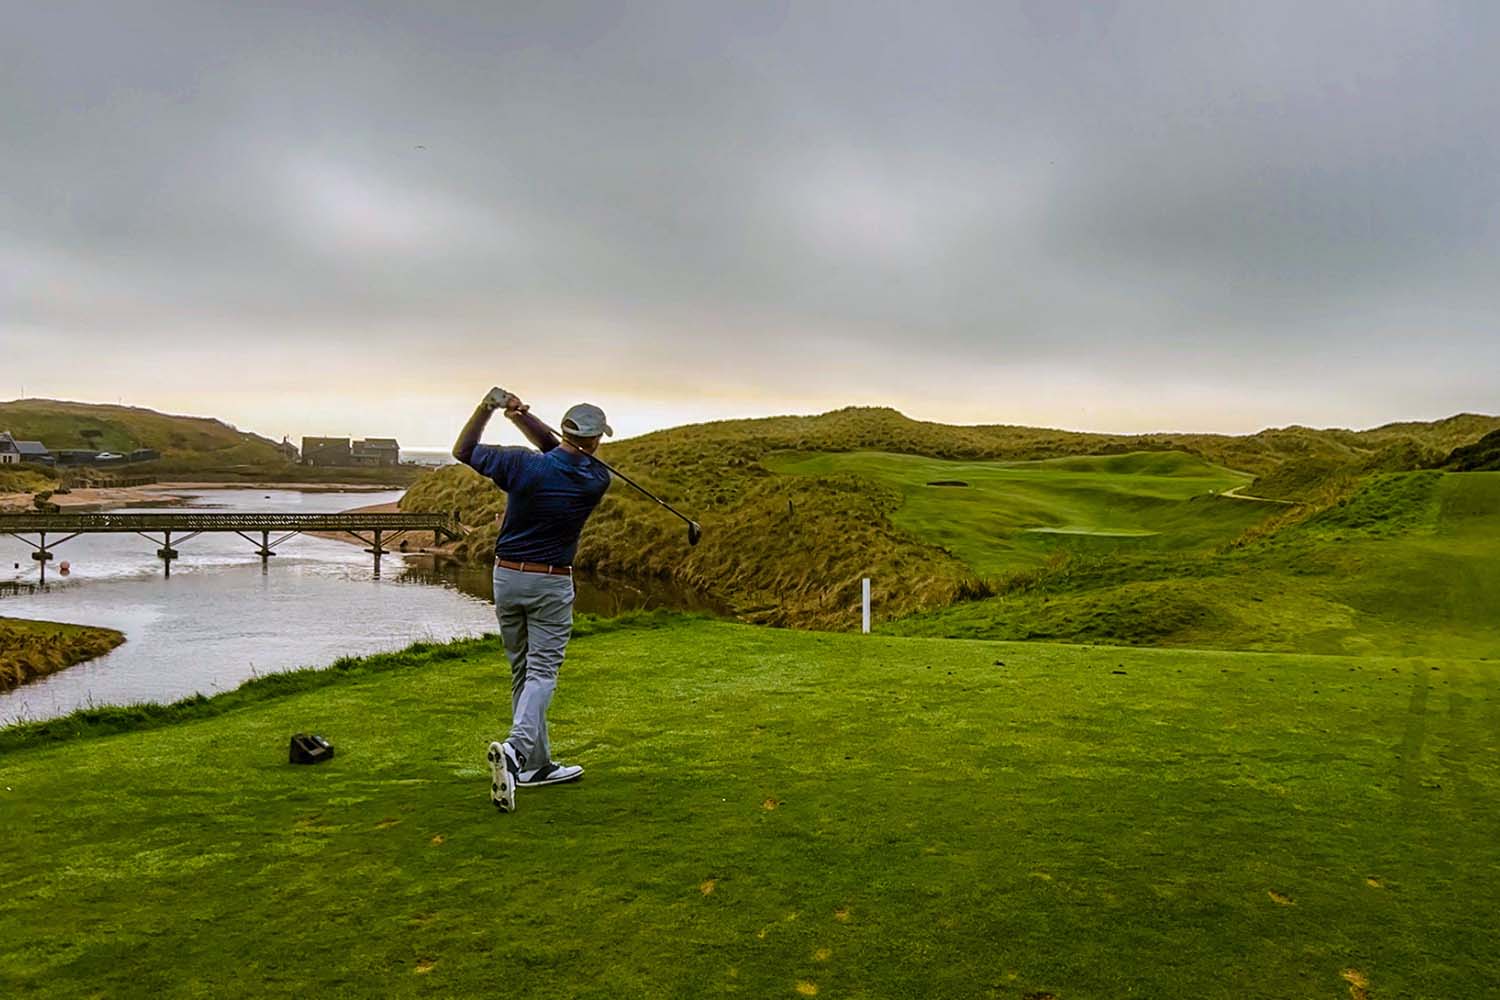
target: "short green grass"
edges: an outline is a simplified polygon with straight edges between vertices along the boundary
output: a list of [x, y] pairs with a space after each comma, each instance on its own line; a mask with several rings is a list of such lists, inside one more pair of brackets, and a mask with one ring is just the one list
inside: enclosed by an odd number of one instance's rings
[[[889, 515], [894, 526], [960, 560], [988, 582], [995, 596], [880, 617], [879, 628], [891, 634], [1346, 654], [1500, 656], [1500, 473], [1409, 472], [1369, 476], [1343, 500], [1298, 522], [1262, 532], [1262, 525], [1293, 508], [1223, 496], [1249, 478], [1182, 453], [1156, 452], [1024, 462], [961, 462], [887, 453], [849, 452], [779, 456], [768, 464], [788, 476], [854, 476], [899, 493], [900, 503]], [[964, 482], [966, 486], [932, 486], [932, 482]]]
[[[890, 453], [849, 452], [780, 456], [766, 463], [776, 472], [794, 475], [859, 475], [900, 491], [904, 503], [891, 516], [892, 522], [926, 542], [939, 545], [988, 578], [1041, 565], [1059, 551], [1174, 550], [1227, 541], [1275, 509], [1272, 505], [1222, 498], [1218, 494], [1249, 483], [1253, 477], [1222, 468], [1181, 452], [1144, 452], [1106, 456], [1085, 456], [1026, 462], [961, 462]], [[929, 485], [936, 482], [962, 482], [965, 486]]]
[[[482, 754], [506, 713], [506, 667], [494, 640], [417, 651], [248, 687], [213, 716], [201, 701], [164, 727], [52, 743], [35, 729], [0, 756], [1, 991], [10, 996], [162, 996], [851, 997], [1264, 998], [1347, 997], [1353, 975], [1376, 997], [1480, 999], [1494, 986], [1492, 935], [1500, 909], [1500, 665], [1472, 660], [1352, 658], [975, 642], [802, 633], [659, 616], [575, 639], [551, 721], [560, 753], [589, 767], [580, 785], [524, 793], [514, 816], [492, 810]], [[322, 731], [339, 747], [334, 761], [311, 769], [285, 764], [285, 740], [296, 730]]]

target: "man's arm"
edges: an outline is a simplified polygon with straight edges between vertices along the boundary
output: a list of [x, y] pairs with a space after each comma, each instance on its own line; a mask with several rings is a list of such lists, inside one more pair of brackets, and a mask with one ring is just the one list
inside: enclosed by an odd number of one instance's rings
[[558, 441], [540, 420], [529, 413], [529, 406], [516, 396], [496, 387], [491, 390], [481, 402], [461, 432], [452, 452], [456, 460], [472, 466], [473, 455], [491, 416], [496, 409], [503, 408], [507, 416], [522, 432], [533, 445], [543, 452], [551, 451], [559, 445]]
[[558, 447], [559, 443], [555, 437], [539, 419], [529, 413], [529, 407], [516, 398], [511, 396], [516, 405], [506, 407], [506, 415], [522, 432], [530, 442], [542, 452], [548, 452]]
[[479, 443], [483, 433], [494, 410], [503, 405], [508, 394], [497, 388], [491, 390], [476, 408], [474, 412], [461, 431], [452, 451], [453, 456], [459, 461], [470, 465], [474, 450]]

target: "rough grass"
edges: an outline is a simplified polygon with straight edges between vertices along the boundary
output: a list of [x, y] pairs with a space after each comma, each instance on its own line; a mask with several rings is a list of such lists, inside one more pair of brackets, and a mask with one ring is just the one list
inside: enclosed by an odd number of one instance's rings
[[0, 493], [33, 493], [56, 489], [59, 483], [54, 477], [32, 468], [23, 468], [7, 465], [0, 468]]
[[115, 630], [57, 623], [0, 617], [0, 690], [4, 690], [105, 653], [125, 640], [125, 636]]
[[1500, 471], [1500, 429], [1491, 432], [1477, 442], [1454, 449], [1447, 459], [1446, 467], [1456, 471]]
[[[13, 749], [0, 758], [4, 828], [17, 836], [0, 856], [0, 982], [9, 996], [265, 996], [269, 995], [589, 997], [734, 996], [1286, 998], [1345, 996], [1356, 981], [1373, 997], [1484, 998], [1493, 982], [1490, 935], [1500, 918], [1500, 666], [1442, 658], [1405, 661], [838, 636], [656, 618], [652, 629], [617, 628], [575, 641], [551, 721], [560, 753], [589, 767], [580, 785], [522, 793], [520, 813], [504, 817], [490, 807], [482, 754], [506, 710], [506, 668], [496, 648], [479, 641], [348, 665], [315, 686], [257, 687], [215, 715], [150, 730]], [[327, 734], [339, 755], [314, 769], [286, 764], [286, 737], [301, 729]]]

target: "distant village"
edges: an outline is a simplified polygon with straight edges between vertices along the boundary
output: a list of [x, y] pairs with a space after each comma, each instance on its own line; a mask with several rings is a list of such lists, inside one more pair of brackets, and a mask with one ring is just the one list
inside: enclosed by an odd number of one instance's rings
[[[400, 447], [397, 439], [375, 438], [356, 440], [346, 437], [303, 437], [301, 451], [285, 437], [278, 447], [287, 462], [322, 467], [387, 467], [400, 465]], [[39, 441], [17, 439], [7, 431], [0, 433], [0, 465], [35, 465], [53, 467], [112, 467], [154, 461], [161, 457], [157, 449], [143, 448], [122, 453], [95, 449], [50, 449]]]
[[154, 449], [144, 448], [121, 453], [91, 449], [49, 449], [39, 441], [15, 439], [10, 432], [0, 432], [0, 465], [30, 464], [48, 466], [102, 466], [121, 465], [157, 460], [161, 455]]
[[[374, 438], [353, 441], [349, 438], [303, 437], [300, 464], [327, 467], [371, 466], [378, 467], [395, 466], [400, 464], [400, 447], [396, 439]], [[283, 450], [285, 454], [288, 443], [283, 441]], [[290, 460], [297, 460], [294, 454]]]

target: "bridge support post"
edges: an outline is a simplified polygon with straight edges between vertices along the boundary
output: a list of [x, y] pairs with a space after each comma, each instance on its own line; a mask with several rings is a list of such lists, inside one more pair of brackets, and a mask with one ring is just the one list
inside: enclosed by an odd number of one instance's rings
[[43, 564], [53, 559], [53, 553], [46, 548], [46, 532], [38, 532], [39, 544], [31, 554], [31, 557], [38, 562]]
[[383, 554], [382, 537], [383, 533], [382, 529], [377, 528], [373, 530], [373, 547], [366, 551], [373, 552], [373, 574], [376, 579], [380, 578], [381, 568], [381, 558]]
[[274, 554], [269, 545], [269, 530], [261, 530], [262, 542], [261, 546], [257, 553], [261, 558], [264, 564]]
[[157, 550], [158, 557], [162, 559], [164, 566], [164, 572], [165, 576], [170, 577], [171, 568], [171, 561], [179, 557], [179, 553], [171, 547], [171, 530], [164, 530], [163, 535], [163, 547]]

